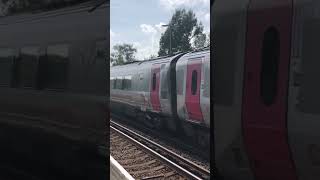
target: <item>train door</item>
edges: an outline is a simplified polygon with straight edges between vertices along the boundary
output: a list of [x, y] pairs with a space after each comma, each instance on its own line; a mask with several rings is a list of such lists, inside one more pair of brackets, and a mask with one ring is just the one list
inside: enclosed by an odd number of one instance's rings
[[292, 19], [292, 0], [251, 0], [249, 7], [247, 19], [247, 36], [243, 100], [242, 122], [245, 144], [251, 167], [257, 180], [267, 180], [271, 179], [276, 180], [293, 180], [297, 179], [293, 162], [288, 142], [287, 117], [287, 111], [288, 71], [290, 58]]
[[189, 119], [195, 121], [201, 121], [204, 119], [203, 118], [200, 106], [200, 90], [201, 74], [202, 60], [196, 59], [189, 59], [187, 65], [187, 71], [186, 88], [186, 92], [185, 101]]
[[161, 106], [160, 105], [159, 93], [160, 75], [160, 64], [153, 64], [151, 70], [151, 87], [150, 94], [151, 102], [153, 110], [158, 111], [160, 111]]

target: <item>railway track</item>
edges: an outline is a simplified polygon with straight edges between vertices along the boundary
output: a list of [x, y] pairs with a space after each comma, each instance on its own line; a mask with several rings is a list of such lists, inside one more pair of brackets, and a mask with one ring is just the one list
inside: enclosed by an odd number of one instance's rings
[[[111, 154], [115, 153], [120, 150], [113, 150], [115, 146], [122, 146], [121, 152], [120, 156], [116, 154], [112, 156], [119, 156], [118, 159], [114, 157], [134, 178], [143, 179], [156, 179], [154, 178], [163, 179], [210, 179], [210, 171], [181, 156], [157, 143], [152, 141], [129, 129], [111, 120], [110, 119], [111, 147]], [[127, 165], [127, 161], [137, 162], [141, 163], [133, 163], [136, 165]], [[138, 160], [130, 156], [135, 156], [136, 155]], [[129, 154], [129, 157], [125, 157], [125, 154]], [[148, 166], [146, 170], [144, 166]], [[150, 169], [150, 174], [147, 169]], [[142, 175], [147, 174], [144, 176]]]
[[140, 125], [129, 120], [127, 120], [127, 117], [123, 117], [113, 113], [111, 113], [111, 117], [115, 120], [121, 122], [122, 125], [125, 120], [125, 124], [127, 124], [134, 128], [139, 130], [149, 135], [151, 135], [160, 139], [163, 141], [167, 142], [171, 145], [173, 145], [184, 151], [185, 151], [195, 156], [199, 159], [204, 162], [207, 162], [209, 165], [210, 155], [210, 146], [206, 149], [200, 149], [199, 146], [194, 147], [194, 142], [186, 142], [186, 138], [182, 138], [175, 135], [174, 136], [168, 132], [160, 132], [156, 130], [148, 128], [142, 125]]

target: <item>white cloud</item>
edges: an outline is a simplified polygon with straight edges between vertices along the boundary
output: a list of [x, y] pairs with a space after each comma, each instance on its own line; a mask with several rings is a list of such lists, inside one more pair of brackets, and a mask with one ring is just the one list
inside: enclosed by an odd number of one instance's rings
[[117, 44], [121, 44], [123, 42], [121, 41], [120, 40], [121, 37], [120, 34], [115, 32], [111, 29], [110, 30], [110, 51], [113, 52], [113, 46]]
[[136, 49], [141, 48], [142, 44], [139, 42], [132, 42], [131, 45], [132, 43], [133, 47], [138, 48]]
[[148, 58], [152, 55], [156, 55], [157, 53], [157, 51], [149, 46], [148, 43], [144, 43], [139, 49], [138, 47], [138, 53], [137, 51], [136, 58], [139, 60], [143, 60]]
[[210, 21], [210, 13], [206, 13], [204, 17], [205, 21], [211, 22]]
[[155, 29], [156, 28], [158, 32], [163, 33], [165, 31], [165, 27], [162, 26], [166, 24], [167, 23], [160, 22], [160, 23], [155, 25]]
[[176, 8], [183, 8], [192, 9], [196, 16], [199, 21], [203, 23], [205, 33], [208, 33], [210, 30], [210, 0], [159, 0], [160, 5], [167, 11], [170, 11], [172, 14]]
[[197, 16], [199, 21], [202, 22], [202, 23], [204, 27], [204, 32], [207, 33], [210, 31], [210, 12], [202, 11], [198, 11], [200, 12], [196, 12], [196, 16]]
[[118, 38], [120, 35], [121, 34], [114, 32], [111, 28], [110, 31], [110, 36], [111, 40], [113, 38]]
[[142, 31], [143, 32], [147, 34], [152, 33], [156, 33], [157, 31], [152, 25], [142, 24], [141, 23], [140, 27]]
[[110, 28], [110, 48], [112, 52], [112, 48], [114, 44], [114, 40], [115, 34]]
[[111, 52], [114, 52], [113, 51], [112, 47], [117, 44], [121, 44], [125, 43], [134, 45], [132, 46], [137, 49], [137, 53], [135, 54], [135, 58], [138, 60], [142, 60], [147, 58], [151, 56], [152, 55], [157, 55], [159, 47], [159, 42], [161, 34], [165, 29], [164, 27], [161, 27], [161, 25], [166, 23], [159, 22], [161, 23], [153, 25], [147, 24], [141, 24], [140, 27], [142, 33], [143, 31], [143, 38], [141, 38], [141, 41], [128, 41], [125, 35], [121, 36], [110, 28], [110, 42]]
[[160, 4], [165, 7], [165, 9], [169, 10], [173, 10], [179, 7], [183, 6], [187, 7], [202, 6], [204, 5], [209, 7], [210, 5], [210, 0], [160, 0]]
[[152, 55], [157, 55], [159, 48], [159, 43], [161, 35], [165, 30], [166, 28], [161, 26], [165, 24], [166, 23], [161, 22], [159, 23], [154, 25], [146, 24], [142, 24], [140, 25], [141, 31], [145, 34], [146, 38], [141, 42], [136, 44], [135, 47], [136, 47], [138, 51], [136, 57], [137, 59], [141, 60], [149, 57]]
[[110, 28], [110, 36], [111, 38], [115, 36], [115, 34]]

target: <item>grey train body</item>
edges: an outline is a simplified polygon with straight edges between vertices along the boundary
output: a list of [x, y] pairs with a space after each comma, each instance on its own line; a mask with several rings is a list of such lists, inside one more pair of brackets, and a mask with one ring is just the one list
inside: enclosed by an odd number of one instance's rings
[[[144, 118], [146, 115], [151, 117], [148, 121], [149, 124], [157, 124], [160, 118], [160, 126], [175, 131], [183, 131], [189, 136], [194, 136], [194, 131], [198, 131], [202, 128], [205, 129], [204, 134], [208, 135], [210, 126], [210, 52], [211, 51], [206, 50], [202, 51], [175, 55], [171, 57], [166, 57], [140, 62], [136, 62], [124, 65], [111, 67], [110, 81], [111, 112], [123, 112], [134, 117], [137, 114], [142, 114]], [[191, 80], [191, 73], [188, 77], [188, 67], [193, 68], [192, 63], [195, 63], [198, 68], [193, 71], [195, 79]], [[196, 109], [199, 116], [190, 117], [191, 108]], [[194, 103], [188, 101], [193, 97], [195, 97]], [[192, 85], [194, 94], [190, 93]], [[189, 79], [190, 85], [187, 81], [187, 76]], [[188, 94], [191, 98], [189, 99]]]
[[[23, 158], [43, 161], [47, 160], [54, 166], [64, 169], [65, 172], [70, 171], [81, 176], [86, 170], [77, 167], [89, 162], [82, 160], [87, 156], [94, 156], [101, 155], [101, 151], [107, 149], [106, 145], [107, 131], [106, 123], [107, 119], [108, 99], [106, 78], [108, 63], [104, 51], [108, 50], [109, 39], [107, 25], [109, 20], [108, 15], [109, 8], [106, 3], [91, 12], [87, 12], [95, 5], [94, 1], [85, 3], [57, 10], [33, 14], [23, 14], [0, 18], [0, 130], [1, 134], [0, 145], [3, 151], [7, 150]], [[69, 156], [78, 152], [85, 153], [76, 160], [71, 160]]]

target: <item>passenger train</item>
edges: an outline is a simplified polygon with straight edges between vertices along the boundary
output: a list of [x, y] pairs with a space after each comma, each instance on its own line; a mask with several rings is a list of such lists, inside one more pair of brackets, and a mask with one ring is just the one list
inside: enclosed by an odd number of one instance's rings
[[192, 138], [204, 146], [209, 143], [210, 115], [210, 50], [203, 50], [198, 52], [182, 53], [171, 56], [158, 58], [150, 60], [138, 62], [134, 62], [129, 64], [111, 67], [110, 78], [110, 91], [111, 111], [114, 113], [123, 113], [137, 118], [142, 117], [146, 120], [145, 122], [155, 128], [166, 128], [175, 132], [184, 132], [186, 136]]
[[90, 1], [76, 5], [46, 12], [27, 13], [0, 18], [0, 131], [0, 148], [1, 164], [8, 158], [8, 162], [18, 166], [23, 164], [23, 168], [33, 169], [35, 173], [62, 174], [68, 174], [74, 177], [89, 179], [105, 179], [107, 170], [107, 136], [108, 96], [107, 79], [109, 63], [105, 53], [109, 51], [109, 31], [108, 27], [109, 21], [109, 2], [105, 3], [98, 7], [96, 1]]
[[213, 5], [213, 12], [212, 25], [215, 43], [214, 78], [214, 119], [215, 167], [220, 176], [224, 179], [236, 180], [240, 179], [253, 180], [320, 180], [320, 85], [316, 82], [320, 75], [319, 67], [320, 15], [320, 1], [316, 0], [216, 0]]

